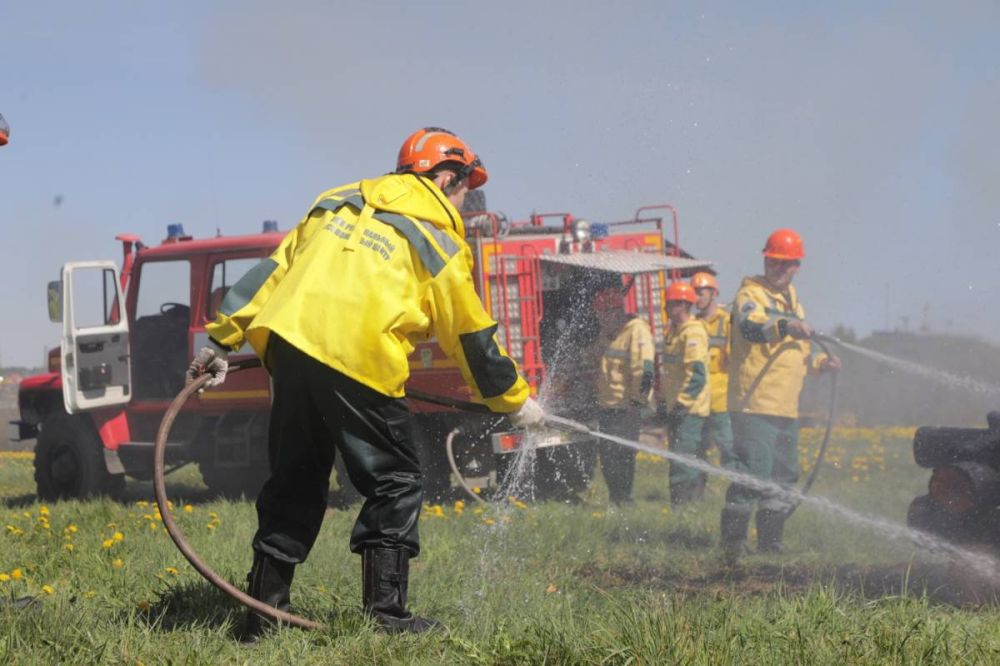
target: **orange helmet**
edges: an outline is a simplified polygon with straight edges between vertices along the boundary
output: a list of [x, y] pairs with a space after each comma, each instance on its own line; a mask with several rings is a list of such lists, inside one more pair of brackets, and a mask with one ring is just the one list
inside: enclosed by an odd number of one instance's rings
[[594, 310], [601, 312], [615, 310], [623, 310], [624, 306], [624, 296], [619, 288], [605, 288], [595, 294], [593, 305]]
[[424, 174], [432, 171], [440, 165], [454, 162], [460, 179], [468, 179], [470, 189], [476, 189], [487, 182], [488, 174], [481, 161], [466, 143], [449, 130], [435, 127], [426, 127], [411, 134], [403, 143], [398, 156], [396, 172]]
[[791, 229], [778, 229], [769, 236], [763, 251], [765, 257], [782, 260], [799, 260], [805, 257], [803, 241], [797, 232]]
[[693, 275], [690, 281], [692, 288], [696, 290], [704, 288], [713, 288], [717, 294], [720, 292], [716, 278], [712, 274], [705, 272], [698, 272]]
[[694, 304], [697, 299], [695, 291], [691, 284], [681, 281], [674, 281], [666, 288], [664, 296], [665, 302], [677, 301], [681, 301]]
[[2, 115], [0, 115], [0, 146], [6, 145], [8, 143], [9, 135], [9, 127], [4, 119]]

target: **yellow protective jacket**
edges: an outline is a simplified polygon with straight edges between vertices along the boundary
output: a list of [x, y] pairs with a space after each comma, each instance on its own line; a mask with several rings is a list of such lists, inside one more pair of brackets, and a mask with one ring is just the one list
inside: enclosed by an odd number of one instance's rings
[[600, 370], [596, 378], [598, 401], [602, 408], [616, 408], [647, 404], [652, 386], [654, 367], [654, 344], [649, 324], [638, 316], [632, 316], [609, 343], [606, 339], [597, 342], [604, 347], [600, 357]]
[[709, 362], [709, 342], [707, 330], [703, 321], [693, 317], [677, 328], [671, 327], [664, 342], [661, 370], [660, 401], [669, 412], [677, 403], [688, 409], [690, 415], [706, 417], [710, 412], [710, 391], [707, 380], [707, 366]]
[[445, 353], [454, 360], [476, 396], [495, 412], [513, 412], [529, 397], [530, 388], [496, 339], [497, 323], [486, 313], [473, 285], [473, 256], [465, 241], [462, 217], [432, 181], [421, 176], [392, 174], [331, 189], [320, 195], [303, 220], [287, 235], [274, 253], [246, 274], [227, 293], [215, 322], [206, 327], [210, 336], [221, 345], [237, 351], [246, 340], [263, 360], [271, 332], [320, 362], [387, 396], [402, 397], [409, 374], [408, 359], [416, 343], [435, 337]]
[[710, 412], [714, 414], [728, 411], [728, 363], [730, 351], [730, 313], [728, 309], [722, 306], [717, 306], [714, 313], [709, 317], [701, 318], [705, 325], [709, 338], [709, 351], [708, 378], [710, 390]]
[[785, 293], [773, 289], [762, 276], [744, 278], [733, 304], [729, 388], [728, 399], [730, 411], [793, 418], [798, 418], [799, 400], [805, 376], [809, 370], [817, 371], [825, 358], [823, 354], [812, 355], [809, 340], [795, 340], [785, 334], [785, 327], [790, 320], [804, 320], [805, 312], [798, 300], [794, 286], [790, 285]]

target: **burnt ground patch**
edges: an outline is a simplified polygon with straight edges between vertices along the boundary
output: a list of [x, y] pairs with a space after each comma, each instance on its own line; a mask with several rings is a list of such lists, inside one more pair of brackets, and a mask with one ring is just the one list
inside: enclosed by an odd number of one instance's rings
[[747, 562], [733, 567], [722, 566], [694, 573], [650, 565], [598, 565], [587, 563], [575, 570], [575, 575], [601, 588], [635, 587], [673, 592], [683, 596], [706, 596], [722, 599], [737, 596], [796, 595], [821, 587], [832, 588], [844, 594], [866, 600], [925, 596], [934, 602], [960, 607], [1000, 605], [1000, 584], [969, 572], [968, 567], [952, 564], [914, 562], [880, 565], [866, 565], [851, 563], [836, 565], [815, 565]]

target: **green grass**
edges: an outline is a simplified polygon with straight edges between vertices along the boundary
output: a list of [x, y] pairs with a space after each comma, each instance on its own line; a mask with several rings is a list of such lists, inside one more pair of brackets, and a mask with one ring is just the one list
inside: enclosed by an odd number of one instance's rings
[[[8, 576], [0, 585], [0, 663], [160, 664], [275, 663], [577, 664], [996, 663], [1000, 658], [1000, 612], [984, 600], [983, 583], [957, 577], [948, 565], [920, 560], [907, 543], [892, 543], [803, 507], [788, 524], [789, 552], [781, 556], [750, 556], [738, 567], [727, 567], [717, 554], [717, 525], [725, 484], [714, 480], [705, 503], [680, 512], [667, 508], [666, 463], [640, 459], [635, 507], [608, 509], [602, 483], [596, 483], [580, 505], [501, 506], [428, 509], [421, 523], [423, 553], [412, 565], [411, 603], [415, 611], [440, 619], [450, 630], [422, 636], [387, 637], [373, 631], [360, 615], [360, 561], [346, 546], [355, 511], [330, 510], [312, 557], [297, 572], [292, 601], [299, 613], [330, 624], [323, 632], [283, 629], [250, 648], [235, 641], [244, 612], [200, 578], [174, 547], [156, 517], [150, 484], [129, 483], [128, 500], [40, 504], [34, 499], [30, 460], [0, 453], [0, 573]], [[858, 509], [902, 521], [910, 499], [925, 490], [928, 473], [913, 466], [908, 439], [854, 432], [841, 435], [834, 447], [837, 466], [824, 469], [816, 490]], [[169, 480], [175, 516], [197, 551], [229, 580], [241, 583], [250, 563], [249, 541], [256, 525], [252, 503], [210, 500], [195, 471], [183, 470]], [[17, 610], [5, 602], [27, 596], [37, 597], [29, 607]]]

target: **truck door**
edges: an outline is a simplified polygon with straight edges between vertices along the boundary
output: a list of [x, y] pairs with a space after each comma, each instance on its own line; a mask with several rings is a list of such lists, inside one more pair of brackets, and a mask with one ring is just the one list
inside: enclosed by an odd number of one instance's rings
[[63, 393], [66, 410], [71, 413], [128, 403], [131, 397], [128, 322], [123, 310], [124, 299], [116, 265], [110, 261], [69, 262], [62, 268], [62, 297], [63, 331], [61, 352]]

